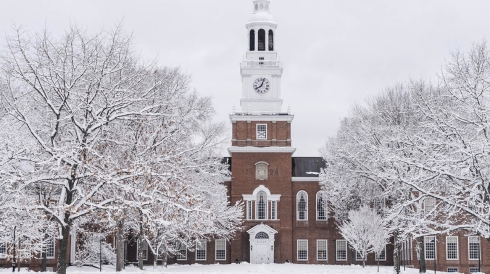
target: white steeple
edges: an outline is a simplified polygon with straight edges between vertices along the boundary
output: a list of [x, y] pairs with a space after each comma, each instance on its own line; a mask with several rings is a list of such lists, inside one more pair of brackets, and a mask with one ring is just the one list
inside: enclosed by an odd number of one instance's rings
[[277, 25], [270, 13], [270, 0], [257, 0], [253, 2], [253, 12], [246, 26], [247, 32], [247, 52], [241, 64], [242, 88], [241, 111], [256, 114], [267, 114], [280, 113], [282, 105], [281, 92], [281, 80], [283, 68], [276, 51], [276, 46], [275, 42]]

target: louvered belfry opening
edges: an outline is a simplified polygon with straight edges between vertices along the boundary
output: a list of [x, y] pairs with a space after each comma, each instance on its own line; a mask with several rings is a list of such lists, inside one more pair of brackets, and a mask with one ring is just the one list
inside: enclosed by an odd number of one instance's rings
[[250, 51], [255, 51], [255, 30], [250, 30]]
[[274, 34], [272, 30], [269, 30], [268, 36], [269, 42], [269, 49], [267, 50], [271, 51], [274, 51]]
[[265, 30], [261, 29], [258, 32], [258, 51], [265, 51], [265, 41], [266, 43], [265, 36]]

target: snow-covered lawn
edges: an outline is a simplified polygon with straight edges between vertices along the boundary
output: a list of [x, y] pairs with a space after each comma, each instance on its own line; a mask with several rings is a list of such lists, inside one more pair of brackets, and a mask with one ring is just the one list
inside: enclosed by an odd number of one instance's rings
[[[174, 273], [197, 274], [203, 273], [208, 274], [216, 273], [239, 274], [271, 273], [286, 274], [378, 274], [377, 267], [373, 266], [362, 267], [357, 265], [348, 266], [326, 265], [313, 265], [291, 264], [265, 264], [259, 265], [255, 264], [241, 263], [243, 264], [219, 265], [169, 265], [166, 269], [159, 266], [155, 268], [148, 266], [142, 271], [137, 268], [132, 266], [128, 267], [122, 272], [123, 274], [168, 273]], [[89, 267], [69, 267], [67, 273], [70, 274], [85, 274], [89, 273], [116, 274], [115, 267], [104, 265], [102, 273], [97, 268]], [[379, 274], [393, 274], [393, 267], [385, 267], [381, 266]], [[404, 271], [402, 267], [401, 274], [418, 274], [418, 269], [414, 269], [408, 268]], [[4, 274], [11, 273], [11, 268], [7, 269], [0, 269], [0, 273]], [[437, 271], [438, 274], [447, 273]], [[426, 273], [433, 273], [431, 270]]]

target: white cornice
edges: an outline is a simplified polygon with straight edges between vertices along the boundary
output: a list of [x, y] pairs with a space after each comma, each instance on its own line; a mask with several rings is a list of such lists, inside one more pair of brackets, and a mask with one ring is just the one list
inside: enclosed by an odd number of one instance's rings
[[292, 181], [295, 182], [319, 182], [320, 180], [320, 178], [318, 177], [292, 177]]
[[290, 122], [294, 119], [294, 115], [245, 115], [247, 114], [243, 115], [232, 114], [230, 117], [231, 122], [242, 121], [283, 121]]
[[[289, 153], [294, 154], [296, 148], [290, 147], [254, 147], [250, 146], [242, 147], [233, 146], [228, 148], [228, 151], [230, 155], [233, 153]], [[315, 177], [310, 177], [313, 178]]]

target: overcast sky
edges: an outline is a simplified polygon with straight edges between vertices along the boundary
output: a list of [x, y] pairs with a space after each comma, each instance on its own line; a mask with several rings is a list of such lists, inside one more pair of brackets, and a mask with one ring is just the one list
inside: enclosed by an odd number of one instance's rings
[[[367, 97], [377, 94], [385, 88], [412, 79], [436, 80], [442, 66], [455, 50], [468, 51], [474, 43], [490, 37], [490, 0], [407, 0], [403, 1], [381, 0], [271, 0], [271, 12], [278, 25], [275, 44], [284, 64], [284, 72], [282, 80], [283, 111], [290, 105], [295, 118], [292, 125], [292, 141], [297, 150], [294, 156], [319, 156], [318, 150], [330, 136], [335, 136], [341, 119], [347, 115], [353, 104], [362, 103]], [[41, 30], [46, 26], [55, 36], [74, 23], [90, 32], [97, 32], [103, 28], [110, 29], [122, 21], [126, 32], [133, 33], [136, 48], [145, 59], [156, 59], [161, 66], [179, 66], [193, 77], [192, 86], [203, 94], [213, 96], [217, 114], [215, 120], [227, 122], [230, 137], [231, 129], [228, 116], [234, 105], [239, 109], [241, 86], [239, 63], [247, 48], [247, 34], [245, 25], [253, 10], [252, 0], [32, 0], [2, 0], [0, 4], [0, 31], [2, 35], [12, 33], [11, 25], [22, 25], [33, 31]]]

